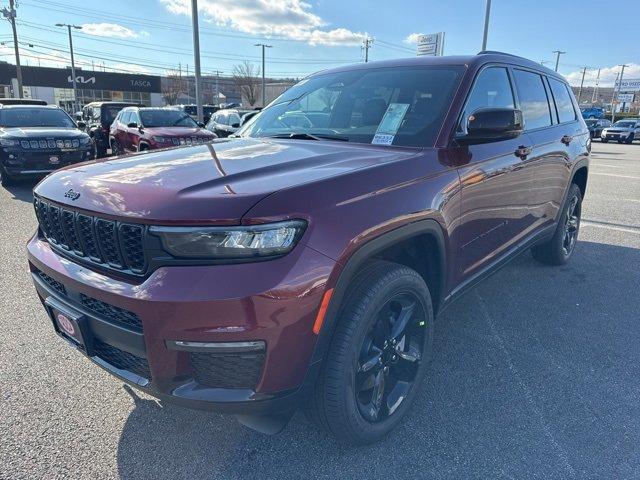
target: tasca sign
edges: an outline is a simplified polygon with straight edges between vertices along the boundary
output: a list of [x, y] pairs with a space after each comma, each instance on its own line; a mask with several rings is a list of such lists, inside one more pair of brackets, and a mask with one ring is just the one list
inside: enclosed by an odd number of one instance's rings
[[[86, 88], [100, 90], [161, 93], [161, 81], [159, 76], [136, 74], [127, 74], [76, 69], [76, 83], [79, 88]], [[22, 66], [23, 85], [28, 86], [36, 86], [62, 88], [70, 88], [73, 82], [70, 69]], [[16, 69], [14, 65], [0, 63], [0, 85], [10, 85], [12, 79], [16, 78]]]
[[616, 80], [615, 88], [620, 91], [625, 92], [635, 92], [640, 91], [640, 79], [623, 79], [622, 82]]
[[417, 48], [417, 56], [438, 56], [442, 55], [444, 39], [444, 32], [441, 32], [433, 34], [423, 34], [418, 37]]

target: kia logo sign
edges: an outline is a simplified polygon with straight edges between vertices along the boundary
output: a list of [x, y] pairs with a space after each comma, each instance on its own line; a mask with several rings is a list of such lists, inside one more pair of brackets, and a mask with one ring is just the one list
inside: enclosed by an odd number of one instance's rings
[[75, 329], [72, 322], [64, 315], [60, 313], [57, 314], [57, 319], [59, 324], [63, 329], [64, 331], [70, 335], [75, 335]]
[[[91, 77], [85, 79], [85, 77], [81, 75], [77, 76], [76, 77], [76, 81], [77, 83], [88, 84], [88, 83], [95, 84], [96, 80], [95, 76]], [[69, 83], [73, 83], [73, 79], [71, 75], [68, 76], [68, 81]]]

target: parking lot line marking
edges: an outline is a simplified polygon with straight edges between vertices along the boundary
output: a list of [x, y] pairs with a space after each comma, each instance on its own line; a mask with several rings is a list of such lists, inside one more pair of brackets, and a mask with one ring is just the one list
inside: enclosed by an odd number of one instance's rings
[[625, 168], [623, 169], [629, 168], [628, 166], [618, 165], [603, 164], [597, 163], [594, 162], [593, 165], [594, 167], [598, 167], [617, 168]]
[[591, 172], [588, 174], [593, 175], [607, 176], [622, 178], [635, 179], [640, 180], [640, 176], [624, 175], [605, 173], [595, 172]]
[[625, 225], [614, 224], [606, 222], [601, 222], [593, 220], [581, 220], [581, 226], [589, 226], [628, 233], [640, 234], [640, 227], [629, 226]]

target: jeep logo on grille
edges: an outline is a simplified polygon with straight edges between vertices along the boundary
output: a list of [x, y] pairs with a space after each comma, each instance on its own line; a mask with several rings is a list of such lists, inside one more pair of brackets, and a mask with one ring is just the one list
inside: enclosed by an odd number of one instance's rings
[[68, 198], [69, 198], [73, 201], [77, 200], [80, 196], [81, 195], [80, 193], [73, 190], [74, 189], [70, 189], [63, 195]]

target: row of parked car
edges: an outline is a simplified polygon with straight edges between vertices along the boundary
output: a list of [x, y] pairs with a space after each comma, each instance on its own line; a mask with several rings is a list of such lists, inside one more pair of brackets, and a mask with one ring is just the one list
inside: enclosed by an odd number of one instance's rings
[[48, 105], [44, 101], [28, 99], [0, 99], [0, 178], [2, 185], [10, 185], [19, 177], [44, 175], [60, 167], [83, 161], [105, 157], [109, 151], [116, 155], [131, 152], [205, 143], [219, 137], [226, 137], [236, 132], [241, 125], [260, 111], [236, 108], [205, 111], [206, 124], [197, 122], [194, 118], [196, 112], [188, 110], [191, 106], [152, 108], [124, 102], [96, 102], [86, 105], [75, 120], [60, 107]]
[[604, 143], [611, 141], [616, 141], [619, 143], [625, 143], [630, 144], [636, 139], [640, 139], [640, 121], [633, 119], [622, 119], [612, 124], [609, 119], [586, 119], [585, 122], [589, 130], [591, 138], [598, 138]]

